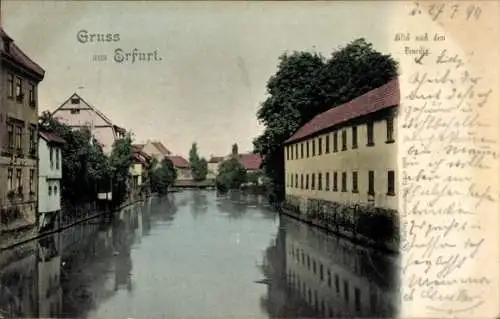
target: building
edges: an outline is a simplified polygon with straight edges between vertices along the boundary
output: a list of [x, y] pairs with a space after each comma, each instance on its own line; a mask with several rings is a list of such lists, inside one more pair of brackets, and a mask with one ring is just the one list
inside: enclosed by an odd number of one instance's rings
[[134, 147], [135, 147], [151, 157], [156, 159], [157, 163], [160, 164], [163, 159], [168, 156], [173, 154], [159, 141], [149, 140], [144, 144], [135, 144]]
[[[286, 202], [294, 207], [302, 213], [308, 213], [312, 206], [329, 213], [336, 204], [341, 210], [366, 205], [392, 212], [398, 209], [396, 182], [398, 178], [397, 144], [396, 139], [397, 131], [396, 114], [400, 99], [399, 85], [397, 79], [356, 98], [318, 115], [299, 129], [296, 133], [285, 142], [285, 164]], [[330, 207], [327, 212], [325, 207]]]
[[62, 150], [61, 148], [65, 141], [54, 133], [48, 132], [40, 129], [39, 133], [38, 152], [39, 156], [38, 171], [38, 216], [40, 230], [54, 223], [59, 215], [61, 208], [61, 190], [62, 168]]
[[247, 172], [247, 173], [258, 172], [260, 171], [262, 162], [262, 157], [258, 154], [248, 153], [246, 154], [240, 154], [239, 153], [238, 158], [240, 162], [245, 168]]
[[171, 160], [175, 169], [177, 173], [177, 181], [190, 181], [193, 179], [192, 174], [190, 167], [189, 162], [181, 156], [173, 155], [167, 156], [167, 158]]
[[45, 71], [22, 51], [6, 33], [1, 27], [0, 29], [0, 57], [1, 61], [0, 76], [0, 201], [0, 231], [36, 224], [37, 198], [37, 155], [38, 91], [38, 84], [44, 79]]
[[112, 121], [96, 108], [87, 102], [77, 94], [74, 93], [61, 105], [51, 114], [54, 118], [67, 125], [75, 129], [80, 129], [86, 127], [91, 129], [92, 134], [101, 145], [105, 154], [109, 155], [111, 152], [113, 144], [116, 140], [124, 137], [126, 133], [126, 130], [112, 123]]
[[222, 156], [211, 156], [207, 164], [208, 171], [207, 175], [207, 179], [215, 179], [218, 173], [218, 168], [220, 164], [220, 163], [224, 161], [224, 157]]
[[150, 157], [139, 148], [135, 146], [132, 146], [132, 165], [130, 171], [132, 178], [131, 187], [135, 188], [135, 189], [142, 185], [146, 176], [145, 176], [148, 163], [149, 163]]

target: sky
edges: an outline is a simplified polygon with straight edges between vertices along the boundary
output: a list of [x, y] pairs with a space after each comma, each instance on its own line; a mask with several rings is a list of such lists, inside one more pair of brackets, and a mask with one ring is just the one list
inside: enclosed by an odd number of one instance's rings
[[[390, 2], [291, 2], [287, 3], [269, 2], [153, 2], [29, 1], [2, 0], [2, 23], [5, 30], [23, 51], [46, 70], [46, 76], [39, 86], [39, 110], [54, 110], [75, 92], [110, 118], [114, 123], [132, 131], [137, 143], [152, 139], [159, 140], [175, 154], [187, 156], [192, 143], [197, 142], [200, 155], [204, 156], [229, 154], [232, 143], [237, 143], [241, 152], [253, 150], [252, 140], [264, 130], [255, 116], [259, 106], [266, 98], [266, 82], [277, 70], [278, 58], [282, 53], [297, 50], [317, 51], [327, 56], [335, 49], [359, 37], [365, 37], [379, 51], [388, 52], [391, 38], [383, 18], [390, 6]], [[161, 61], [116, 62], [114, 58], [117, 48], [127, 52], [156, 52]], [[83, 29], [89, 34], [119, 34], [119, 42], [80, 43], [76, 36]], [[107, 61], [93, 61], [93, 56], [107, 54]]]

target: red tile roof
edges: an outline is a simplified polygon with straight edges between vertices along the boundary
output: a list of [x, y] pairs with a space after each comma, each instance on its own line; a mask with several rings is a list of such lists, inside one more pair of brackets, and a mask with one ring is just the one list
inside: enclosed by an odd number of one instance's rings
[[189, 168], [189, 162], [181, 156], [174, 155], [167, 156], [167, 158], [171, 160], [175, 168]]
[[258, 154], [248, 153], [250, 154], [239, 154], [239, 160], [242, 164], [247, 170], [259, 170], [262, 162], [262, 157]]
[[224, 157], [222, 156], [212, 156], [208, 162], [209, 163], [218, 163], [223, 161], [224, 159]]
[[382, 86], [366, 93], [342, 105], [335, 107], [316, 116], [296, 131], [285, 143], [288, 143], [296, 141], [333, 126], [341, 123], [390, 107], [400, 105], [400, 91], [398, 79], [394, 79]]
[[162, 154], [166, 156], [171, 154], [171, 153], [162, 143], [157, 141], [158, 142], [152, 142], [152, 143]]
[[46, 141], [50, 143], [54, 143], [63, 144], [67, 142], [62, 138], [57, 135], [57, 134], [50, 132], [42, 130], [39, 130], [39, 136]]
[[40, 78], [40, 80], [44, 78], [45, 72], [39, 65], [28, 57], [13, 41], [0, 26], [0, 36], [6, 44], [10, 42], [9, 50], [7, 51], [2, 47], [0, 50], [1, 54], [9, 59], [32, 72]]

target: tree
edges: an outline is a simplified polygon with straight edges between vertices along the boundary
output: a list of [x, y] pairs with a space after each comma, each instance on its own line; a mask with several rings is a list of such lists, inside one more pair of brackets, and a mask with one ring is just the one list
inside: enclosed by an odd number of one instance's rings
[[96, 200], [99, 186], [108, 178], [108, 166], [107, 159], [103, 152], [101, 147], [95, 138], [93, 137], [88, 129], [73, 130], [72, 128], [54, 119], [49, 112], [43, 112], [39, 120], [39, 126], [45, 130], [56, 134], [65, 140], [66, 143], [61, 148], [62, 153], [61, 160], [62, 165], [61, 196], [62, 200], [73, 205]]
[[154, 169], [151, 176], [151, 187], [152, 191], [157, 193], [161, 195], [166, 194], [169, 186], [173, 184], [177, 177], [177, 173], [171, 160], [165, 157], [161, 162], [159, 166]]
[[237, 157], [239, 153], [238, 152], [238, 146], [236, 143], [232, 145], [232, 155], [233, 157]]
[[197, 148], [197, 144], [193, 142], [189, 155], [189, 162], [192, 173], [193, 179], [196, 181], [200, 181], [205, 180], [208, 173], [208, 164], [205, 158], [200, 158], [198, 154]]
[[216, 185], [219, 190], [226, 191], [232, 189], [239, 189], [242, 184], [246, 182], [247, 178], [246, 168], [243, 166], [237, 158], [233, 157], [222, 162], [219, 166], [218, 174], [216, 178]]
[[254, 140], [254, 151], [262, 155], [264, 172], [268, 178], [269, 183], [267, 186], [271, 201], [281, 201], [284, 197], [284, 166], [283, 143], [299, 128], [320, 113], [346, 102], [386, 83], [397, 75], [397, 63], [391, 56], [382, 54], [374, 50], [371, 44], [362, 39], [358, 39], [335, 51], [328, 60], [316, 53], [301, 52], [286, 53], [279, 57], [278, 71], [267, 81], [267, 89], [268, 97], [261, 105], [257, 113], [258, 121], [265, 126], [264, 133]]
[[108, 160], [109, 173], [112, 187], [113, 201], [113, 205], [119, 205], [123, 203], [127, 197], [129, 189], [130, 176], [130, 168], [132, 164], [132, 139], [129, 133], [124, 138], [118, 139], [114, 142], [112, 150]]

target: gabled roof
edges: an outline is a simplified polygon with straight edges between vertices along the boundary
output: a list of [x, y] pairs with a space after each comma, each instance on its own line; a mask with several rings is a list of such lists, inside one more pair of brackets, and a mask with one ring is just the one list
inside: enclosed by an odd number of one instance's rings
[[239, 154], [239, 160], [244, 167], [248, 170], [259, 170], [262, 162], [262, 157], [258, 154], [249, 153], [247, 154]]
[[181, 156], [175, 155], [170, 155], [166, 157], [171, 160], [175, 168], [189, 168], [189, 162]]
[[7, 57], [21, 66], [35, 74], [41, 80], [44, 78], [45, 72], [40, 66], [26, 55], [14, 42], [11, 37], [9, 37], [5, 31], [0, 26], [0, 36], [5, 43], [10, 46], [8, 52], [3, 46], [0, 48], [0, 52]]
[[110, 126], [111, 126], [116, 130], [125, 130], [119, 126], [113, 124], [111, 120], [94, 106], [93, 106], [76, 93], [73, 93], [69, 98], [65, 100], [62, 104], [51, 113], [51, 117], [52, 116], [57, 112], [62, 109], [65, 109], [67, 102], [74, 98], [78, 98], [80, 101], [80, 103], [84, 103], [86, 107], [87, 107], [93, 111], [100, 117]]
[[57, 134], [43, 130], [39, 129], [38, 133], [40, 138], [44, 139], [47, 143], [55, 143], [60, 144], [64, 144], [67, 142], [62, 138], [57, 135]]
[[397, 78], [385, 84], [358, 97], [342, 105], [333, 108], [318, 115], [297, 130], [285, 143], [290, 143], [304, 138], [329, 128], [335, 125], [343, 123], [353, 119], [391, 107], [396, 106], [400, 104], [400, 91], [398, 78]]
[[153, 146], [159, 150], [162, 155], [167, 156], [171, 154], [171, 153], [161, 142], [157, 141], [152, 141], [154, 142], [151, 142]]

